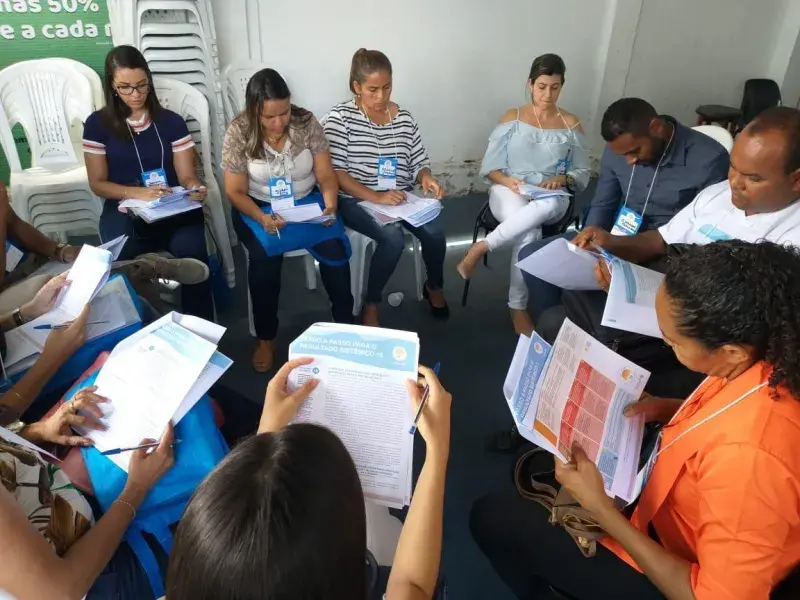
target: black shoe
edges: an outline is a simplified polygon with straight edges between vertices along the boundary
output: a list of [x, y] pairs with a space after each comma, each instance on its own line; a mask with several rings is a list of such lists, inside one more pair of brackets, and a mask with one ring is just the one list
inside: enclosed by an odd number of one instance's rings
[[444, 320], [449, 318], [450, 314], [449, 307], [445, 301], [445, 307], [437, 307], [432, 304], [430, 300], [430, 294], [428, 289], [428, 285], [427, 280], [423, 287], [423, 297], [428, 301], [432, 314], [435, 319], [439, 319]]
[[522, 436], [514, 425], [511, 429], [496, 433], [487, 438], [486, 443], [486, 450], [490, 452], [509, 454], [513, 454], [517, 452], [521, 446], [528, 441]]

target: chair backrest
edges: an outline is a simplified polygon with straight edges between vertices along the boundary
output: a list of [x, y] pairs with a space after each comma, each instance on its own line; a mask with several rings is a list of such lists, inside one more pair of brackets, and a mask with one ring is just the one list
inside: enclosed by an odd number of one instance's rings
[[242, 61], [229, 64], [223, 71], [221, 78], [223, 90], [223, 101], [226, 120], [229, 122], [239, 113], [245, 108], [245, 95], [247, 86], [250, 80], [255, 73], [267, 67], [265, 64], [253, 61]]
[[777, 83], [770, 79], [750, 79], [745, 82], [744, 90], [741, 107], [742, 117], [739, 125], [741, 129], [745, 126], [763, 111], [769, 108], [780, 106], [782, 101], [780, 89]]
[[206, 182], [213, 180], [214, 175], [211, 162], [211, 139], [209, 105], [205, 96], [190, 85], [172, 78], [157, 76], [153, 76], [153, 82], [158, 100], [162, 106], [177, 113], [186, 120], [194, 119], [200, 125], [200, 146], [198, 150], [202, 163]]
[[[69, 125], [73, 120], [85, 121], [94, 109], [91, 86], [87, 78], [74, 69], [64, 68], [63, 63], [45, 59], [19, 62], [0, 71], [0, 102], [3, 106], [9, 129], [19, 123], [25, 132], [31, 151], [31, 162], [33, 167], [56, 168], [79, 164], [70, 137]], [[5, 139], [3, 144], [13, 171], [21, 169], [12, 138], [13, 158], [5, 147], [9, 145]]]
[[723, 127], [716, 125], [699, 125], [691, 128], [710, 137], [719, 143], [730, 153], [732, 149], [734, 141], [732, 135]]
[[94, 110], [99, 110], [105, 106], [105, 98], [104, 94], [103, 83], [98, 73], [92, 68], [81, 62], [66, 58], [50, 58], [48, 59], [42, 59], [42, 62], [49, 61], [54, 61], [58, 67], [71, 69], [84, 76], [88, 81], [91, 88], [94, 107]]

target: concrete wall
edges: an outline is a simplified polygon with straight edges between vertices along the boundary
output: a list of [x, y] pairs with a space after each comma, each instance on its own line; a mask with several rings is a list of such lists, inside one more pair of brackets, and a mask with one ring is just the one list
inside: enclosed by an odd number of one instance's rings
[[451, 189], [463, 191], [476, 184], [476, 163], [482, 157], [488, 135], [504, 110], [525, 102], [525, 83], [532, 58], [544, 52], [559, 52], [567, 63], [567, 84], [560, 104], [581, 117], [597, 154], [602, 150], [598, 123], [608, 103], [624, 95], [638, 95], [651, 101], [658, 110], [692, 124], [696, 105], [707, 103], [739, 105], [744, 81], [752, 77], [772, 77], [784, 86], [787, 104], [794, 104], [800, 92], [800, 0], [499, 0], [406, 0], [389, 8], [369, 0], [294, 0], [282, 3], [259, 0], [213, 0], [221, 62], [255, 59], [282, 72], [291, 86], [296, 101], [321, 116], [334, 104], [349, 97], [347, 85], [350, 57], [361, 46], [387, 52], [395, 67], [395, 100], [415, 113], [437, 171], [447, 174]]

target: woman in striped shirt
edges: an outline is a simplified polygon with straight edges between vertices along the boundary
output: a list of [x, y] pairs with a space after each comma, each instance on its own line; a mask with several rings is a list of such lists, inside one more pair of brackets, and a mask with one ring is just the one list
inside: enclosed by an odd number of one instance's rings
[[323, 122], [340, 188], [339, 212], [346, 226], [378, 242], [372, 257], [362, 319], [365, 325], [379, 326], [378, 309], [385, 286], [398, 263], [404, 247], [404, 227], [421, 241], [427, 276], [424, 292], [435, 318], [448, 318], [449, 310], [443, 294], [443, 265], [446, 251], [445, 236], [438, 218], [418, 228], [403, 222], [381, 226], [370, 213], [357, 205], [362, 201], [393, 205], [405, 201], [405, 193], [418, 183], [426, 194], [441, 198], [444, 188], [432, 175], [428, 156], [422, 142], [417, 123], [409, 112], [390, 100], [392, 89], [392, 67], [388, 58], [379, 51], [360, 49], [354, 55], [351, 66], [350, 87], [355, 97], [334, 107]]

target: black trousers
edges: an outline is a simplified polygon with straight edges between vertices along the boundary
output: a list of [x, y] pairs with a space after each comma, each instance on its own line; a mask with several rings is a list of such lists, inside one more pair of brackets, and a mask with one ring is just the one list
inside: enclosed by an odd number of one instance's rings
[[572, 538], [561, 528], [549, 523], [547, 511], [537, 503], [521, 498], [515, 491], [484, 496], [474, 504], [471, 512], [470, 526], [473, 537], [498, 574], [520, 600], [549, 599], [560, 597], [553, 594], [551, 587], [564, 596], [573, 600], [648, 600], [665, 598], [648, 578], [628, 565], [611, 552], [599, 545], [595, 557], [588, 559], [581, 554]]
[[[281, 285], [281, 275], [283, 255], [269, 256], [264, 248], [244, 221], [238, 211], [232, 210], [232, 219], [235, 230], [240, 240], [245, 246], [249, 255], [248, 282], [252, 305], [254, 325], [257, 337], [261, 340], [272, 340], [276, 337], [279, 323], [277, 314]], [[331, 302], [333, 321], [341, 323], [353, 323], [353, 299], [352, 295], [349, 263], [345, 262], [342, 266], [331, 266], [320, 263], [320, 274]], [[339, 261], [346, 258], [345, 247], [340, 239], [330, 239], [312, 247], [319, 255], [332, 260]]]

